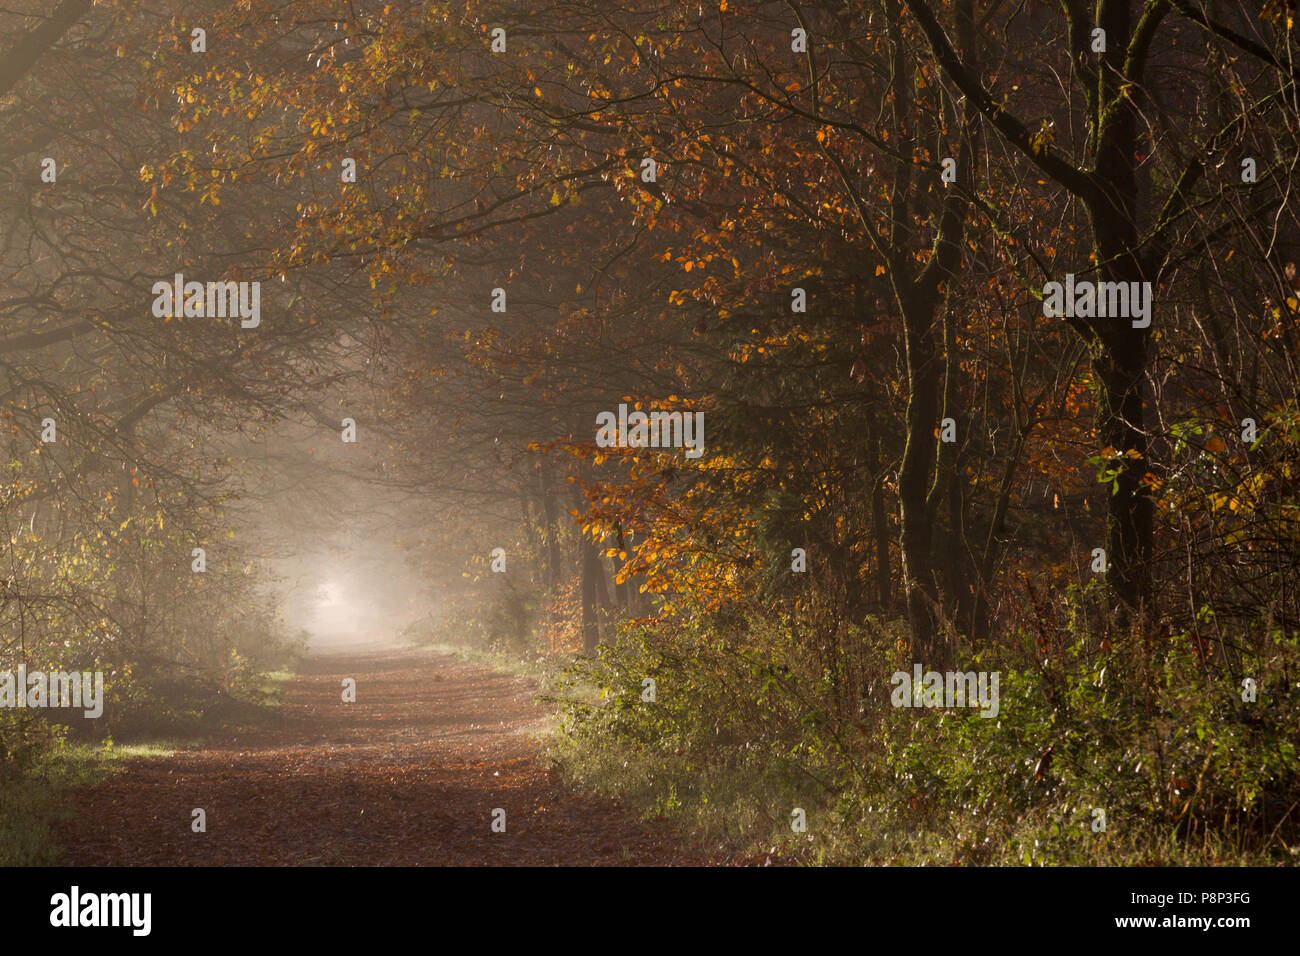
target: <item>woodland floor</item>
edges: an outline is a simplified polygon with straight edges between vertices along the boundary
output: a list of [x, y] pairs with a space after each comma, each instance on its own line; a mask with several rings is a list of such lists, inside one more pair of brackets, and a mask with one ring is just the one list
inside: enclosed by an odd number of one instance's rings
[[[570, 792], [542, 762], [536, 735], [548, 717], [530, 682], [422, 649], [365, 648], [310, 656], [287, 687], [276, 715], [254, 729], [231, 730], [167, 757], [138, 759], [103, 783], [71, 794], [72, 812], [55, 829], [64, 862], [83, 865], [685, 865], [709, 863], [708, 855], [659, 824], [641, 822], [614, 801]], [[493, 808], [506, 809], [506, 833], [490, 832]], [[191, 832], [192, 809], [205, 808], [207, 833]], [[357, 702], [342, 703], [342, 680], [356, 678]]]

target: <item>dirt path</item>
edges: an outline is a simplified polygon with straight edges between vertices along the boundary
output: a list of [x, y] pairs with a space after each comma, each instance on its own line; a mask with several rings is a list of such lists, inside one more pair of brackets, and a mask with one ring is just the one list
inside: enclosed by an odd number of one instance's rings
[[[687, 864], [706, 862], [703, 855], [684, 847], [667, 829], [640, 823], [613, 802], [571, 794], [541, 765], [534, 736], [546, 716], [529, 683], [425, 650], [364, 650], [313, 656], [289, 685], [280, 712], [268, 725], [164, 758], [138, 760], [105, 783], [74, 795], [74, 816], [57, 828], [65, 862], [81, 865], [415, 865]], [[191, 833], [191, 812], [200, 806], [206, 810], [207, 833]], [[341, 682], [348, 676], [357, 681], [357, 703], [343, 704]], [[506, 833], [490, 832], [493, 808], [506, 810]]]

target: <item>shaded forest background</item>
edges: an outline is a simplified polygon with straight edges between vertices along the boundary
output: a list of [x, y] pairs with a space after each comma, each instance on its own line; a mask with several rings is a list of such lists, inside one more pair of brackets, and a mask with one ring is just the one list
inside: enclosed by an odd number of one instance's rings
[[[489, 3], [257, 0], [229, 3], [22, 0], [0, 20], [0, 424], [8, 454], [0, 495], [0, 668], [104, 670], [112, 704], [91, 736], [232, 708], [295, 648], [283, 563], [375, 536], [394, 543], [408, 577], [367, 576], [371, 602], [410, 605], [409, 635], [553, 661], [549, 686], [563, 716], [556, 758], [576, 782], [621, 793], [733, 841], [783, 841], [816, 860], [936, 862], [1292, 862], [1300, 810], [1296, 688], [1300, 675], [1300, 433], [1297, 47], [1290, 4], [1170, 0], [750, 2]], [[1001, 672], [1001, 715], [892, 708], [890, 675], [914, 666]], [[705, 451], [596, 447], [596, 414], [619, 407], [705, 413]], [[152, 285], [180, 273], [190, 280], [262, 282], [261, 322], [154, 315]], [[1043, 286], [1068, 274], [1090, 281], [1152, 283], [1152, 321], [1044, 317]], [[0, 763], [12, 777], [38, 766], [66, 731], [25, 713], [0, 711]], [[791, 807], [806, 809], [818, 836], [790, 832]]]

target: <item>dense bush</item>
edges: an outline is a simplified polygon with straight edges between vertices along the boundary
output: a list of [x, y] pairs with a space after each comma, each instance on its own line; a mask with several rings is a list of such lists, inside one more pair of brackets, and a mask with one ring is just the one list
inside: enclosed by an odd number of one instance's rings
[[[912, 709], [891, 707], [891, 673], [911, 670], [895, 630], [876, 625], [848, 633], [854, 650], [840, 674], [808, 665], [795, 620], [758, 619], [722, 638], [703, 621], [672, 631], [632, 627], [591, 661], [578, 660], [562, 675], [551, 696], [562, 705], [563, 724], [555, 756], [572, 779], [629, 797], [648, 811], [687, 820], [727, 847], [753, 851], [780, 844], [785, 857], [830, 862], [968, 863], [1255, 862], [1290, 859], [1300, 821], [1295, 813], [1300, 786], [1296, 684], [1300, 647], [1275, 628], [1240, 646], [1236, 673], [1209, 666], [1207, 651], [1188, 635], [1159, 635], [1159, 649], [1136, 640], [1108, 645], [1089, 635], [1060, 633], [1059, 644], [1040, 655], [1038, 640], [1025, 640], [1030, 652], [973, 657], [963, 669], [1001, 671], [998, 717], [982, 718], [977, 709]], [[823, 705], [855, 669], [863, 692], [854, 712], [836, 712]], [[791, 813], [796, 806], [807, 811], [807, 835], [792, 833]], [[1242, 702], [1242, 678], [1252, 676], [1259, 688], [1255, 703]], [[655, 680], [655, 702], [642, 700], [645, 678]], [[1094, 830], [1095, 810], [1105, 811], [1105, 830]]]

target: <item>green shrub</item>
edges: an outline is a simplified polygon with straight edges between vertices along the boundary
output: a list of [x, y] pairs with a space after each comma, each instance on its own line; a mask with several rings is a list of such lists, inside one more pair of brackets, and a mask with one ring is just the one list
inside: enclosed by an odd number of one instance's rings
[[[1300, 652], [1295, 639], [1274, 628], [1252, 641], [1236, 640], [1230, 667], [1189, 634], [1117, 641], [1112, 647], [1090, 634], [1061, 632], [1045, 643], [1018, 634], [1007, 650], [970, 656], [960, 669], [1000, 672], [1000, 713], [991, 719], [975, 709], [893, 708], [889, 675], [912, 670], [899, 629], [876, 622], [838, 634], [833, 664], [810, 652], [809, 625], [770, 616], [737, 628], [703, 617], [678, 628], [628, 628], [593, 660], [575, 661], [549, 691], [562, 716], [553, 758], [574, 782], [624, 796], [649, 815], [676, 818], [734, 852], [765, 852], [804, 861], [950, 864], [1251, 863], [1290, 861], [1300, 827], [1297, 698]], [[791, 832], [791, 812], [798, 806], [808, 814], [808, 834]], [[1250, 675], [1259, 686], [1256, 702], [1242, 701], [1242, 679]], [[655, 679], [656, 701], [642, 700], [645, 678]], [[855, 687], [854, 707], [842, 706], [844, 686]], [[1105, 828], [1094, 830], [1095, 810], [1105, 811]]]

